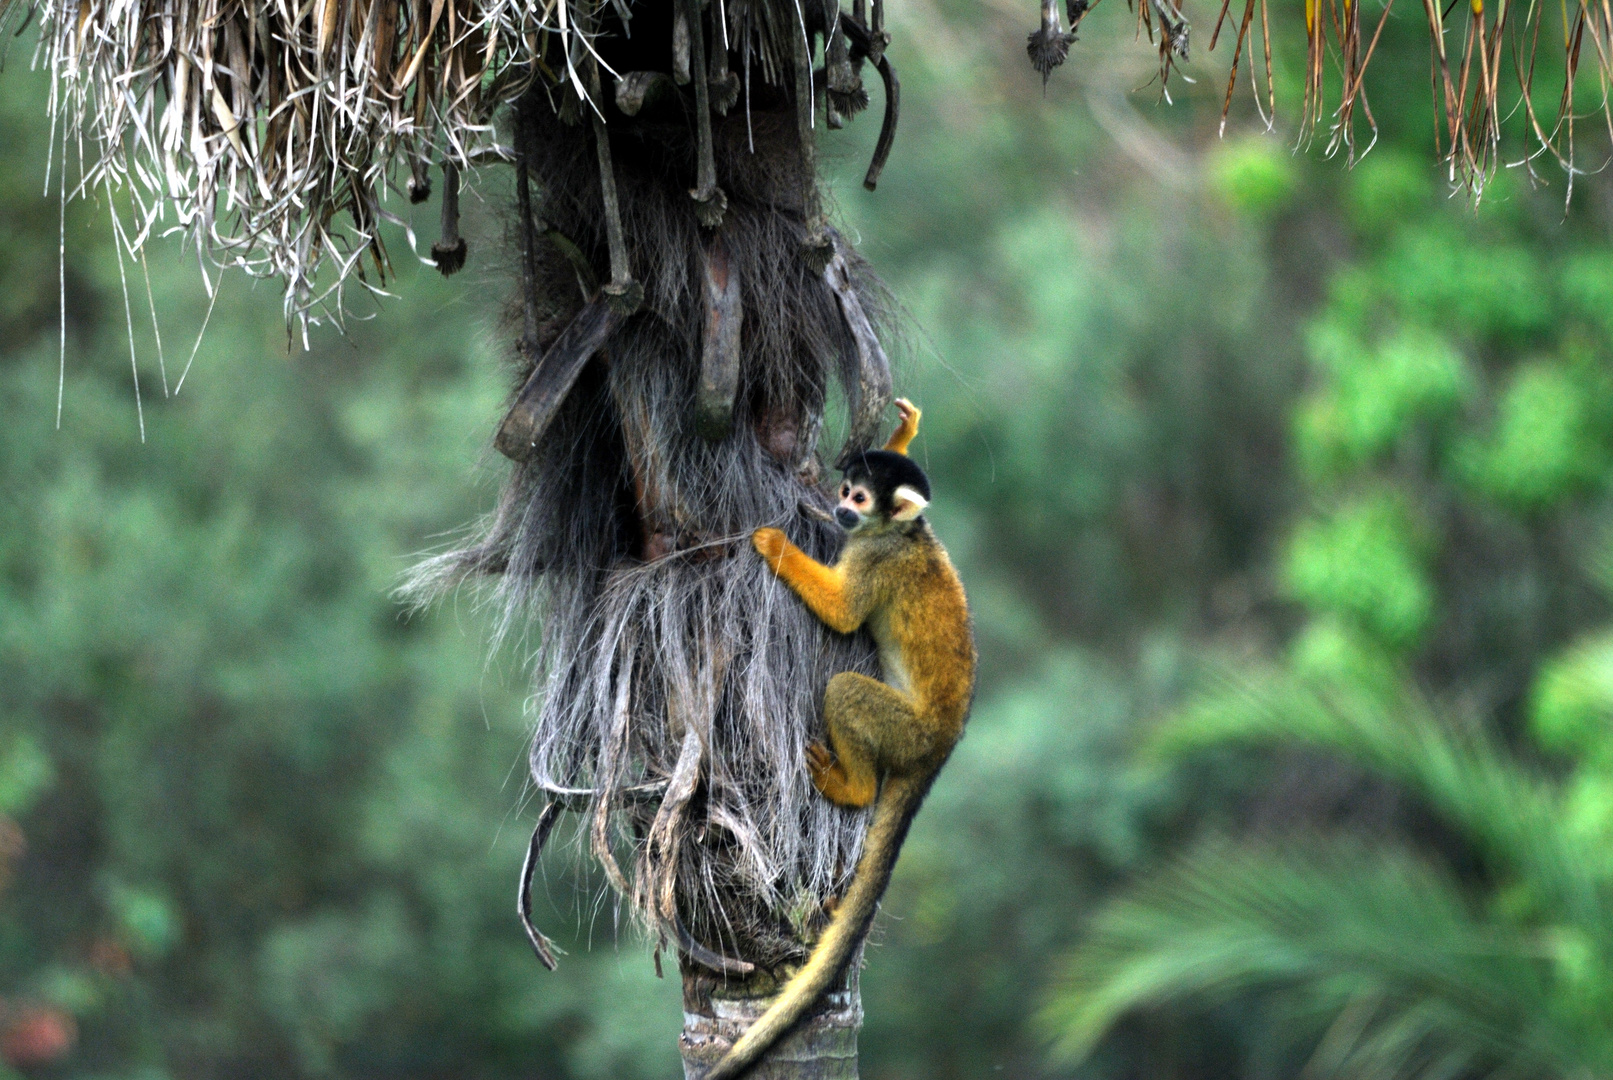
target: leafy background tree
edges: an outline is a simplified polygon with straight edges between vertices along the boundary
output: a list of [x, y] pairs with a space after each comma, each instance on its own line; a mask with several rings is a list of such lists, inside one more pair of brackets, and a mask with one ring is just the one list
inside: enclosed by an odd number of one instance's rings
[[[901, 386], [927, 408], [920, 453], [940, 493], [933, 514], [972, 591], [984, 660], [974, 722], [906, 848], [866, 972], [863, 1070], [870, 1077], [1291, 1075], [1314, 1062], [1342, 1071], [1436, 1046], [1451, 1076], [1538, 1058], [1497, 1056], [1512, 1026], [1540, 1017], [1548, 1061], [1605, 1068], [1606, 942], [1482, 830], [1494, 818], [1538, 858], [1594, 850], [1610, 814], [1607, 476], [1610, 466], [1608, 186], [1585, 176], [1564, 223], [1561, 181], [1536, 191], [1519, 169], [1502, 171], [1478, 210], [1447, 196], [1427, 145], [1426, 42], [1396, 21], [1380, 46], [1382, 140], [1355, 170], [1292, 151], [1292, 133], [1261, 134], [1247, 104], [1218, 141], [1219, 52], [1164, 106], [1121, 17], [1087, 21], [1071, 62], [1046, 86], [1023, 68], [1022, 12], [948, 2], [894, 5], [905, 124], [877, 195], [859, 191], [868, 125], [824, 144], [843, 159], [838, 211], [914, 316]], [[489, 662], [475, 597], [407, 619], [389, 593], [411, 558], [489, 507], [498, 466], [485, 447], [504, 392], [494, 341], [503, 270], [463, 285], [409, 267], [377, 318], [289, 350], [274, 289], [228, 277], [181, 393], [165, 398], [140, 265], [117, 260], [105, 201], [70, 205], [66, 216], [68, 345], [61, 431], [56, 431], [56, 216], [44, 190], [45, 83], [13, 59], [1, 98], [0, 395], [0, 813], [0, 1054], [16, 1072], [65, 1077], [663, 1077], [676, 1074], [677, 997], [564, 843], [547, 858], [537, 914], [569, 949], [556, 975], [537, 969], [513, 920], [513, 887], [526, 829], [519, 643]], [[1364, 951], [1412, 933], [1431, 974], [1537, 995], [1534, 1012], [1456, 1014], [1356, 958], [1293, 972], [1259, 968], [1331, 913]], [[165, 250], [149, 266], [171, 392], [208, 307], [189, 256]], [[1223, 945], [1188, 982], [1117, 985], [1124, 972], [1190, 926]], [[1317, 914], [1252, 940], [1238, 897]], [[500, 232], [496, 176], [466, 198], [488, 251]], [[1415, 753], [1381, 753], [1391, 735], [1480, 771], [1423, 777]], [[1463, 952], [1473, 937], [1552, 946], [1483, 966]], [[1278, 98], [1297, 102], [1304, 44], [1278, 42]], [[1349, 1015], [1375, 1034], [1329, 1059], [1317, 1050]], [[1597, 860], [1574, 859], [1574, 888], [1605, 888]], [[1407, 892], [1427, 902], [1388, 920], [1362, 917]], [[140, 357], [142, 444], [131, 382], [128, 322]]]
[[1232, 662], [1220, 682], [1168, 716], [1149, 741], [1165, 761], [1238, 747], [1319, 751], [1335, 781], [1296, 794], [1320, 763], [1286, 761], [1267, 800], [1287, 811], [1287, 825], [1246, 828], [1241, 842], [1219, 825], [1107, 905], [1068, 958], [1042, 1019], [1066, 1061], [1080, 1061], [1118, 1019], [1139, 1008], [1207, 1010], [1234, 1000], [1261, 1019], [1231, 1034], [1248, 1068], [1272, 1075], [1602, 1075], [1613, 1047], [1608, 926], [1607, 661], [1609, 419], [1607, 321], [1613, 276], [1597, 207], [1571, 212], [1567, 227], [1522, 191], [1475, 218], [1440, 214], [1419, 165], [1392, 151], [1360, 165], [1341, 206], [1361, 252], [1335, 271], [1305, 333], [1307, 388], [1292, 410], [1292, 459], [1304, 500], [1274, 561], [1275, 583], [1300, 622], [1267, 663]]

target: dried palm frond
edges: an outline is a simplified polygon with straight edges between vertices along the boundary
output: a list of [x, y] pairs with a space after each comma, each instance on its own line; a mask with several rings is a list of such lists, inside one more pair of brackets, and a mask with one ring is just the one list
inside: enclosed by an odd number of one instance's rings
[[[1579, 168], [1575, 163], [1575, 122], [1586, 115], [1575, 88], [1584, 56], [1593, 56], [1598, 76], [1594, 107], [1613, 141], [1613, 9], [1601, 0], [1576, 0], [1555, 6], [1530, 0], [1517, 12], [1517, 0], [1423, 0], [1423, 12], [1431, 33], [1431, 67], [1437, 116], [1436, 145], [1452, 184], [1478, 195], [1502, 161], [1502, 120], [1521, 110], [1534, 145], [1513, 164], [1529, 166], [1542, 154], [1551, 154], [1568, 174], [1568, 196]], [[1323, 126], [1327, 126], [1326, 154], [1344, 153], [1352, 163], [1376, 138], [1377, 128], [1364, 79], [1389, 18], [1393, 0], [1382, 0], [1382, 8], [1365, 13], [1362, 0], [1304, 0], [1302, 21], [1307, 44], [1298, 128], [1299, 143], [1306, 146]], [[1237, 30], [1220, 122], [1224, 133], [1246, 48], [1257, 109], [1271, 125], [1276, 107], [1267, 0], [1246, 0]], [[1167, 94], [1172, 70], [1187, 59], [1188, 21], [1177, 0], [1138, 0], [1135, 5], [1138, 29], [1160, 52], [1160, 78]], [[1535, 101], [1538, 48], [1543, 24], [1560, 20], [1563, 46], [1562, 81], [1551, 120]], [[1031, 36], [1031, 60], [1044, 77], [1062, 58], [1037, 45], [1048, 36], [1045, 12], [1042, 30]], [[1264, 94], [1254, 54], [1256, 5], [1264, 54]], [[1231, 11], [1230, 0], [1222, 1], [1209, 49], [1214, 50]], [[1518, 86], [1515, 98], [1504, 91], [1503, 69], [1509, 57]], [[1365, 149], [1357, 144], [1357, 118], [1365, 118], [1369, 135]], [[1460, 2], [1465, 14], [1458, 29], [1450, 18]]]
[[[494, 112], [536, 82], [575, 107], [598, 108], [584, 74], [604, 67], [595, 45], [605, 18], [624, 29], [631, 13], [621, 0], [117, 0], [0, 0], [0, 25], [38, 19], [41, 37], [36, 59], [55, 76], [49, 106], [62, 137], [56, 153], [75, 147], [81, 174], [70, 195], [114, 187], [129, 190], [137, 212], [128, 243], [136, 251], [153, 232], [182, 231], [221, 264], [285, 281], [287, 314], [308, 321], [341, 316], [343, 291], [352, 283], [379, 292], [391, 267], [377, 227], [398, 218], [384, 206], [401, 168], [414, 202], [430, 195], [429, 164], [441, 162], [460, 168], [509, 156], [494, 140]], [[772, 2], [725, 4], [735, 34], [744, 22], [746, 55], [767, 83], [780, 82], [795, 29]]]
[[[70, 195], [114, 187], [130, 191], [137, 214], [128, 245], [136, 251], [154, 231], [181, 231], [221, 264], [284, 280], [286, 313], [306, 323], [343, 314], [343, 291], [352, 283], [379, 293], [391, 270], [378, 225], [400, 219], [385, 206], [401, 172], [413, 203], [430, 197], [432, 163], [458, 170], [511, 156], [493, 135], [496, 111], [536, 84], [570, 120], [603, 119], [602, 96], [620, 75], [602, 55], [605, 40], [631, 41], [628, 0], [0, 0], [0, 26], [38, 19], [41, 36], [36, 59], [55, 76], [49, 106], [61, 135], [60, 154], [74, 143], [81, 174]], [[730, 0], [709, 16], [723, 46], [711, 56], [717, 99], [726, 108], [737, 98], [741, 77], [728, 71], [732, 51], [746, 85], [793, 86], [797, 40], [818, 16], [813, 0]], [[434, 262], [447, 273], [463, 255], [448, 213]], [[675, 41], [649, 47], [671, 57]]]
[[[564, 43], [580, 40], [568, 27], [569, 0], [555, 0], [542, 10], [508, 0], [40, 0], [28, 11], [42, 23], [39, 56], [55, 76], [50, 105], [64, 135], [75, 130], [82, 171], [78, 193], [110, 185], [128, 188], [139, 215], [130, 242], [137, 248], [156, 228], [181, 229], [222, 262], [285, 279], [288, 314], [338, 312], [342, 288], [352, 279], [378, 290], [390, 267], [377, 232], [395, 163], [409, 161], [418, 180], [427, 161], [444, 160], [466, 165], [491, 151], [491, 110], [530, 81], [534, 51], [555, 35]], [[323, 280], [319, 269], [329, 261], [337, 271]]]
[[[1233, 95], [1236, 87], [1240, 61], [1247, 46], [1250, 56], [1251, 82], [1255, 91], [1256, 106], [1269, 127], [1274, 121], [1275, 103], [1267, 0], [1246, 0], [1245, 9], [1239, 25], [1220, 119], [1219, 134], [1224, 135]], [[1260, 32], [1264, 47], [1266, 98], [1263, 103], [1259, 91], [1259, 79], [1255, 73], [1254, 56], [1253, 19], [1257, 2], [1260, 13]], [[1230, 0], [1223, 1], [1209, 45], [1209, 51], [1215, 50], [1230, 10]]]

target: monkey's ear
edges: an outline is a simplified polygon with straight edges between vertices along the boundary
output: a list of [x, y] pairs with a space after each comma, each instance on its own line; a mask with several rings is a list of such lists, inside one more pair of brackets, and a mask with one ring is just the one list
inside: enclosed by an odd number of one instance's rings
[[918, 517], [929, 504], [928, 500], [921, 495], [910, 485], [902, 485], [893, 492], [893, 501], [895, 505], [894, 520], [909, 521]]

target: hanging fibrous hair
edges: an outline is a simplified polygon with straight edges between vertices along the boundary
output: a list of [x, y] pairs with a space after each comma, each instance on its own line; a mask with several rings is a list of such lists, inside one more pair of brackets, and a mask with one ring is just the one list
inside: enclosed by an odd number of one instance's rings
[[[688, 4], [670, 12], [687, 20], [689, 90], [679, 86], [680, 56], [673, 50], [668, 72], [642, 70], [659, 59], [622, 38], [600, 51], [624, 75], [596, 115], [585, 98], [533, 88], [515, 109], [516, 217], [512, 230], [523, 282], [511, 311], [512, 400], [496, 444], [516, 462], [498, 508], [473, 542], [421, 567], [413, 588], [422, 597], [471, 581], [485, 584], [508, 631], [534, 618], [542, 630], [531, 776], [539, 799], [582, 815], [582, 841], [647, 929], [712, 968], [735, 974], [796, 956], [855, 862], [863, 820], [813, 796], [802, 764], [828, 678], [843, 670], [878, 672], [871, 643], [835, 634], [785, 594], [749, 548], [749, 532], [761, 523], [787, 524], [809, 549], [828, 559], [839, 539], [821, 483], [829, 463], [872, 442], [892, 386], [878, 328], [887, 324], [883, 293], [863, 262], [824, 221], [790, 69], [777, 57], [771, 80], [722, 46], [723, 27]], [[842, 446], [823, 447], [823, 419], [837, 393], [851, 422]], [[747, 84], [724, 114], [714, 92], [732, 77]], [[730, 43], [762, 36], [749, 15], [727, 28]], [[868, 28], [858, 22], [846, 58], [867, 61]]]

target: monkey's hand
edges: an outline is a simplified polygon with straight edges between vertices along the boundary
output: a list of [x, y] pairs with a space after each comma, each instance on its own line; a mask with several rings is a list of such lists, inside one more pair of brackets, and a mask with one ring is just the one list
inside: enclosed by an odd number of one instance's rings
[[777, 570], [779, 564], [790, 546], [789, 542], [785, 534], [777, 528], [766, 527], [755, 530], [752, 537], [753, 546], [767, 561], [771, 567]]
[[788, 540], [781, 530], [769, 527], [756, 530], [752, 535], [753, 545], [779, 579], [799, 596], [809, 609], [831, 628], [841, 633], [851, 633], [861, 626], [867, 612], [853, 608], [848, 599], [843, 571], [817, 562]]

